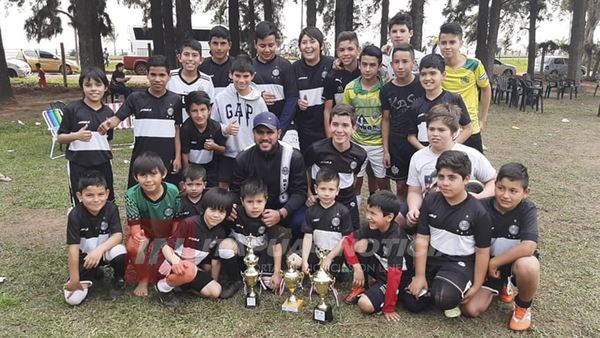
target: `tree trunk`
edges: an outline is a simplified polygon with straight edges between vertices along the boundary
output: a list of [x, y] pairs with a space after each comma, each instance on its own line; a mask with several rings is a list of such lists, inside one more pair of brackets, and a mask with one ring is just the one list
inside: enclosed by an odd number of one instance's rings
[[544, 68], [545, 56], [547, 52], [545, 48], [544, 47], [541, 51], [540, 65], [540, 69], [539, 71], [541, 75], [544, 75]]
[[306, 26], [309, 27], [316, 27], [316, 8], [317, 8], [316, 4], [316, 0], [306, 0], [306, 13], [307, 19]]
[[191, 14], [192, 14], [190, 0], [176, 0], [176, 18], [177, 16], [176, 31], [177, 31], [176, 38], [177, 47], [181, 46], [183, 41], [192, 37], [192, 33]]
[[482, 60], [486, 69], [489, 75], [493, 74], [493, 70], [494, 60], [496, 53], [498, 49], [498, 37], [500, 22], [500, 17], [502, 4], [503, 0], [492, 0], [489, 15], [489, 24], [487, 40], [488, 54], [487, 60]]
[[151, 9], [150, 7], [151, 15], [152, 30], [153, 50], [153, 54], [158, 54], [165, 55], [165, 45], [163, 21], [162, 6], [162, 0], [151, 0]]
[[249, 48], [249, 53], [251, 57], [256, 57], [256, 49], [253, 42], [255, 37], [255, 30], [256, 20], [255, 13], [256, 15], [254, 0], [248, 0], [248, 16], [249, 14], [248, 21], [248, 35], [246, 41], [247, 45]]
[[170, 69], [176, 68], [177, 61], [176, 58], [175, 33], [173, 19], [173, 0], [162, 0], [163, 24], [164, 25], [165, 53]]
[[263, 0], [264, 18], [265, 21], [273, 22], [273, 0]]
[[237, 56], [240, 52], [240, 23], [239, 25], [240, 19], [239, 4], [237, 0], [228, 0], [228, 12], [229, 28], [231, 36], [232, 42], [232, 46], [230, 52], [230, 56]]
[[75, 0], [73, 8], [73, 19], [77, 27], [79, 41], [80, 57], [80, 63], [81, 69], [92, 66], [98, 67], [104, 71], [104, 64], [101, 37], [99, 23], [99, 19], [97, 9], [99, 0]]
[[[484, 67], [488, 59], [488, 53], [489, 53], [487, 44], [488, 32], [489, 5], [489, 0], [478, 0], [477, 28], [476, 35], [476, 39], [477, 39], [475, 56], [484, 63]], [[485, 67], [487, 73], [492, 75], [491, 69]]]
[[539, 11], [538, 0], [529, 0], [529, 28], [528, 55], [528, 59], [527, 74], [529, 74], [530, 78], [534, 79], [534, 70], [536, 51], [536, 21]]
[[571, 37], [569, 51], [568, 78], [573, 79], [579, 82], [582, 75], [580, 70], [584, 41], [586, 8], [587, 0], [583, 0], [579, 1], [573, 1], [573, 15], [571, 31]]
[[351, 31], [353, 28], [353, 10], [352, 12], [353, 5], [353, 1], [343, 0], [335, 0], [335, 35], [336, 39], [339, 34], [343, 31]]
[[594, 58], [594, 51], [592, 46], [594, 46], [594, 32], [597, 26], [600, 21], [600, 0], [589, 0], [587, 6], [587, 15], [585, 27], [585, 35], [584, 46], [586, 46], [586, 50], [588, 50], [587, 46], [589, 46], [589, 52], [586, 52], [584, 59], [584, 63], [587, 61], [588, 66], [587, 70], [589, 75], [591, 71]]
[[8, 100], [13, 98], [13, 93], [10, 82], [7, 65], [6, 63], [5, 52], [2, 40], [1, 29], [0, 31], [0, 102], [4, 102]]
[[422, 44], [422, 38], [424, 19], [424, 8], [425, 0], [411, 0], [410, 14], [413, 20], [413, 35], [410, 41], [411, 45], [416, 49], [421, 50]]
[[381, 0], [381, 15], [380, 36], [380, 46], [384, 46], [387, 42], [388, 31], [389, 13], [389, 0]]

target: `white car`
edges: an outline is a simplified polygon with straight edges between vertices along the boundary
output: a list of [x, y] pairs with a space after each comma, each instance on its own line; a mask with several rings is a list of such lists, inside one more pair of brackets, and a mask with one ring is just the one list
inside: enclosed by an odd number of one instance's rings
[[31, 69], [29, 65], [25, 62], [21, 60], [15, 59], [8, 59], [6, 60], [7, 64], [9, 77], [27, 77], [31, 75]]
[[511, 64], [508, 64], [504, 63], [497, 59], [494, 59], [493, 72], [494, 75], [498, 75], [509, 76], [516, 75], [517, 70], [515, 66]]

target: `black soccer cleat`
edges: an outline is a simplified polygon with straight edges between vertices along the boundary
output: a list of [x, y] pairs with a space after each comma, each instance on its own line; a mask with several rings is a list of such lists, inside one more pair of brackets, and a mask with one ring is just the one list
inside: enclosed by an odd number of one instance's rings
[[160, 301], [164, 306], [171, 307], [175, 307], [179, 306], [181, 302], [177, 296], [174, 291], [169, 291], [171, 292], [165, 293], [161, 292], [155, 284], [155, 290], [157, 291], [158, 297]]
[[241, 280], [237, 280], [235, 281], [231, 281], [227, 282], [223, 285], [222, 290], [220, 297], [222, 299], [227, 299], [233, 297], [238, 291], [242, 286], [242, 282]]

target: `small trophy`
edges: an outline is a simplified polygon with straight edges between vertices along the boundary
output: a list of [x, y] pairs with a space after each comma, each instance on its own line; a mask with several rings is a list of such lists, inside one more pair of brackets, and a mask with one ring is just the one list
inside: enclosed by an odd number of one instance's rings
[[254, 292], [254, 287], [257, 283], [260, 273], [256, 268], [256, 267], [260, 258], [256, 256], [253, 251], [253, 241], [254, 237], [251, 235], [249, 235], [246, 240], [247, 252], [244, 258], [244, 263], [247, 267], [242, 274], [247, 288], [245, 294], [245, 308], [255, 308], [259, 305], [259, 301], [258, 294]]
[[294, 294], [297, 287], [301, 285], [304, 277], [304, 273], [298, 271], [293, 268], [288, 259], [288, 270], [282, 273], [282, 277], [284, 281], [285, 288], [290, 292], [290, 295], [282, 305], [282, 311], [291, 312], [297, 313], [302, 306], [304, 305], [304, 301], [301, 299], [297, 299]]
[[317, 248], [316, 250], [316, 254], [319, 259], [319, 270], [313, 275], [310, 278], [314, 288], [319, 296], [319, 304], [314, 308], [313, 315], [313, 319], [319, 323], [327, 323], [333, 321], [332, 307], [325, 302], [325, 298], [328, 294], [331, 285], [335, 282], [335, 278], [323, 269], [323, 262], [327, 255], [329, 250], [321, 250]]

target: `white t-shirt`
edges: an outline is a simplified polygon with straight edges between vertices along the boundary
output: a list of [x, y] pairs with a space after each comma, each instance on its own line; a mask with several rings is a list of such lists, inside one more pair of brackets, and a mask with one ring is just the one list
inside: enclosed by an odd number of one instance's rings
[[[424, 193], [428, 191], [436, 179], [437, 173], [435, 167], [439, 154], [434, 154], [429, 146], [419, 150], [413, 155], [410, 162], [407, 182], [408, 186], [421, 187]], [[471, 162], [471, 178], [484, 183], [492, 179], [496, 176], [496, 171], [486, 157], [477, 150], [459, 143], [455, 143], [451, 150], [456, 150], [465, 152], [468, 156]]]
[[185, 81], [181, 75], [182, 69], [176, 69], [170, 71], [171, 78], [167, 84], [166, 89], [182, 96], [182, 122], [185, 122], [189, 116], [185, 108], [185, 96], [191, 92], [201, 90], [207, 93], [211, 100], [211, 103], [214, 103], [215, 95], [215, 91], [211, 77], [199, 71], [198, 72], [198, 77], [194, 81], [190, 82]]

